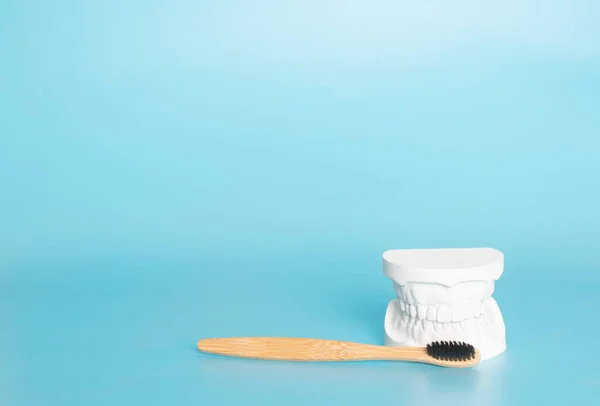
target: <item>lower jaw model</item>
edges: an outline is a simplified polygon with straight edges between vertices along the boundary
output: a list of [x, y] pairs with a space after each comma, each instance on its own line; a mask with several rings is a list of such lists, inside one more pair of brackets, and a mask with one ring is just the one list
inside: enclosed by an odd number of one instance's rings
[[494, 281], [499, 278], [503, 270], [503, 253], [489, 248], [472, 248], [467, 249], [411, 250], [398, 250], [386, 251], [383, 256], [384, 273], [392, 279], [397, 298], [389, 303], [385, 317], [385, 344], [391, 346], [424, 346], [434, 341], [462, 341], [473, 345], [480, 350], [483, 361], [492, 358], [504, 352], [506, 348], [504, 321], [497, 303], [491, 296], [494, 290]]

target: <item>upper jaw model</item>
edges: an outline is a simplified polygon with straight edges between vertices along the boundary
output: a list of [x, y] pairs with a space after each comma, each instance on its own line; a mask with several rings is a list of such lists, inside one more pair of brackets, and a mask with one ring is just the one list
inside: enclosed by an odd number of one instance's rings
[[506, 346], [504, 321], [496, 301], [491, 297], [494, 290], [494, 281], [498, 279], [503, 271], [504, 256], [501, 252], [490, 248], [464, 248], [462, 249], [436, 249], [394, 250], [386, 251], [383, 255], [383, 273], [392, 280], [397, 297], [389, 303], [385, 317], [385, 344], [391, 346], [416, 346], [423, 347], [434, 341], [464, 341], [480, 349], [482, 361], [497, 356], [505, 351]]

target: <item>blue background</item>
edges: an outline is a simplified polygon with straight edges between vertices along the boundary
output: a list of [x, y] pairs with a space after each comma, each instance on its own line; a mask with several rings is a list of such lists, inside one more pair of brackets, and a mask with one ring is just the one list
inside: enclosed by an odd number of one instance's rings
[[[488, 405], [596, 403], [600, 382], [597, 349], [600, 276], [600, 55], [599, 2], [589, 1], [416, 2], [398, 1], [18, 1], [0, 2], [0, 403], [4, 405], [312, 404], [417, 404]], [[381, 344], [385, 306], [395, 294], [381, 271], [381, 254], [389, 248], [492, 246], [505, 252], [506, 267], [495, 294], [506, 321], [508, 352], [469, 371], [398, 363], [314, 364], [275, 363], [205, 356], [194, 349], [198, 338], [214, 336], [261, 335], [320, 337]]]

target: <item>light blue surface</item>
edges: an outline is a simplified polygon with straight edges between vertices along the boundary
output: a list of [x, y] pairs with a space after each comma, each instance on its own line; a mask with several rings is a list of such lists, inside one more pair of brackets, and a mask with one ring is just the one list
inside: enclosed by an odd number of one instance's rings
[[[18, 1], [0, 3], [0, 404], [10, 406], [78, 405], [301, 405], [471, 405], [596, 404], [600, 383], [598, 350], [600, 293], [600, 35], [598, 2], [439, 2], [374, 1], [362, 2]], [[506, 269], [495, 294], [506, 321], [508, 352], [469, 371], [396, 363], [314, 364], [275, 363], [204, 356], [194, 349], [201, 337], [247, 335], [303, 336], [383, 343], [383, 312], [394, 291], [381, 271], [381, 253], [389, 248], [493, 246], [506, 254]]]

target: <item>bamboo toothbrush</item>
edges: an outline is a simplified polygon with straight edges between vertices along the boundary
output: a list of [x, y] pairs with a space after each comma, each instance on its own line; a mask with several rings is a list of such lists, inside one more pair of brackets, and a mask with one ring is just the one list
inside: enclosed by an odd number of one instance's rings
[[292, 361], [360, 361], [375, 360], [404, 361], [426, 363], [445, 367], [462, 368], [476, 366], [480, 361], [480, 352], [471, 345], [463, 342], [446, 341], [434, 342], [424, 347], [401, 347], [381, 346], [333, 340], [302, 338], [253, 337], [237, 337], [233, 338], [212, 338], [200, 340], [197, 345], [199, 350], [206, 353], [228, 356], [269, 360]]

